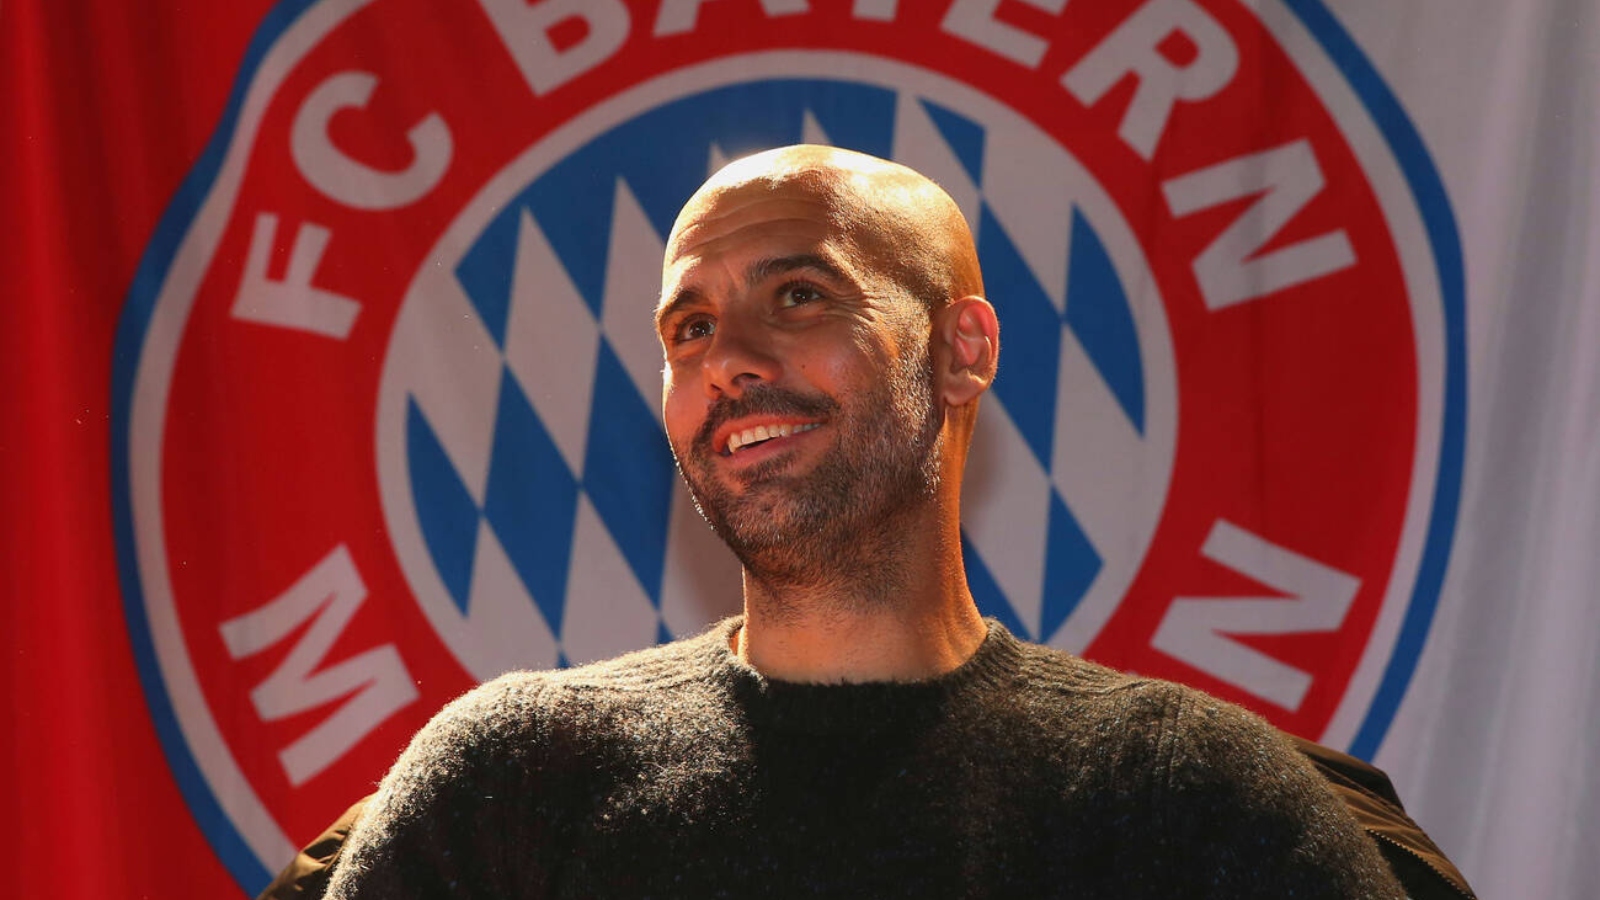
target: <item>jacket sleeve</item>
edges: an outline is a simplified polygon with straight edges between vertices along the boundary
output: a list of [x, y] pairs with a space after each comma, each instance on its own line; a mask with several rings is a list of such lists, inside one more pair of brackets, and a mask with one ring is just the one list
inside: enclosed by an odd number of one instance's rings
[[1293, 735], [1287, 735], [1293, 746], [1310, 761], [1366, 832], [1374, 838], [1378, 848], [1412, 900], [1475, 900], [1475, 894], [1460, 871], [1417, 823], [1408, 816], [1386, 773], [1356, 758]]
[[357, 801], [310, 843], [300, 850], [297, 854], [257, 896], [257, 900], [319, 900], [324, 896], [333, 867], [354, 824], [365, 807], [373, 799], [370, 795]]

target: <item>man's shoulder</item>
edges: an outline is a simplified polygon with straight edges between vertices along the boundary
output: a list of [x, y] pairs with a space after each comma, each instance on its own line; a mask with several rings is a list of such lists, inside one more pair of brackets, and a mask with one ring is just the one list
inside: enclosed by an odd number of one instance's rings
[[1101, 707], [1118, 710], [1122, 714], [1143, 710], [1152, 715], [1165, 716], [1173, 714], [1181, 707], [1216, 705], [1224, 702], [1190, 686], [1144, 675], [1122, 671], [1058, 648], [1013, 639], [1020, 651], [1021, 662], [1018, 668], [1019, 688], [1026, 693], [1056, 697], [1082, 713]]
[[1019, 673], [1024, 687], [1040, 690], [1092, 695], [1144, 689], [1160, 682], [1136, 674], [1126, 673], [1059, 648], [1030, 642], [1012, 636], [996, 623], [998, 628], [1017, 649], [1020, 655]]
[[513, 671], [481, 684], [444, 706], [412, 739], [386, 779], [387, 790], [403, 799], [393, 805], [401, 809], [427, 809], [449, 795], [503, 791], [512, 782], [524, 789], [531, 783], [554, 783], [587, 776], [619, 756], [640, 734], [656, 733], [687, 706], [706, 708], [705, 699], [715, 692], [717, 627], [698, 636], [566, 670]]
[[480, 684], [445, 706], [422, 732], [477, 744], [529, 737], [529, 733], [562, 728], [576, 717], [599, 721], [606, 712], [659, 702], [659, 698], [676, 696], [695, 684], [711, 684], [719, 670], [719, 661], [725, 657], [727, 622], [722, 622], [697, 635], [604, 660], [564, 669], [512, 671]]
[[713, 677], [724, 669], [729, 653], [729, 636], [736, 626], [738, 619], [726, 619], [709, 626], [697, 634], [620, 655], [615, 657], [570, 668], [533, 673], [515, 673], [540, 681], [552, 689], [563, 691], [612, 691], [620, 693], [651, 692]]
[[[1100, 802], [1132, 804], [1123, 813], [1148, 817], [1147, 829], [1165, 836], [1171, 847], [1207, 847], [1209, 854], [1232, 860], [1236, 875], [1248, 882], [1258, 866], [1259, 877], [1273, 883], [1300, 884], [1316, 896], [1388, 896], [1387, 872], [1374, 847], [1304, 755], [1287, 736], [1254, 712], [1183, 684], [1114, 670], [1052, 648], [1024, 644], [1023, 691], [1037, 703], [1042, 693], [1060, 698], [1042, 704], [1060, 721], [1060, 741], [1085, 753], [1074, 778], [1095, 785]], [[1283, 862], [1294, 858], [1314, 863], [1304, 872]], [[1346, 887], [1335, 890], [1316, 882], [1323, 877]]]
[[1037, 707], [1063, 718], [1074, 733], [1122, 743], [1143, 743], [1177, 765], [1211, 766], [1219, 762], [1231, 763], [1239, 751], [1280, 760], [1297, 756], [1284, 735], [1257, 714], [1188, 685], [1134, 673], [1123, 672], [1057, 648], [1018, 641], [1023, 663], [1018, 667], [1020, 692]]
[[1240, 795], [1265, 784], [1276, 791], [1291, 783], [1303, 795], [1294, 800], [1325, 798], [1311, 765], [1284, 734], [1257, 713], [1182, 683], [1119, 671], [1052, 648], [1024, 644], [1028, 690], [1060, 693], [1067, 702], [1056, 704], [1076, 735], [1083, 739], [1131, 767], [1159, 773], [1171, 789], [1200, 796], [1213, 792], [1238, 800]]

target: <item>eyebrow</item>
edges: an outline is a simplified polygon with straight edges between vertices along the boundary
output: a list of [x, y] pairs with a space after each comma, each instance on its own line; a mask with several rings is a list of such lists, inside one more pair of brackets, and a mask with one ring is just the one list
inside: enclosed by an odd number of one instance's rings
[[[747, 289], [753, 288], [761, 282], [774, 276], [804, 269], [811, 269], [819, 272], [829, 279], [840, 281], [850, 281], [849, 275], [839, 266], [825, 257], [814, 253], [801, 253], [784, 256], [763, 258], [750, 265], [746, 271], [744, 281]], [[687, 288], [660, 303], [655, 312], [654, 318], [658, 331], [664, 322], [684, 308], [691, 306], [703, 299], [702, 294], [694, 288]]]
[[746, 273], [746, 288], [752, 288], [765, 279], [801, 269], [813, 269], [834, 280], [846, 281], [849, 277], [838, 265], [817, 253], [803, 253], [786, 256], [761, 259], [752, 264]]

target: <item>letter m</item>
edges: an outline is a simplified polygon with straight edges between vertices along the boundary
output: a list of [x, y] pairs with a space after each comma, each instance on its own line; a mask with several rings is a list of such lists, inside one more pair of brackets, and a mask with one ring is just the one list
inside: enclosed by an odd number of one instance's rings
[[333, 665], [322, 667], [328, 654], [368, 594], [346, 546], [341, 544], [282, 594], [264, 606], [221, 624], [220, 633], [232, 658], [238, 660], [259, 653], [283, 641], [309, 621], [310, 625], [273, 673], [250, 693], [257, 712], [266, 721], [275, 721], [345, 699], [344, 703], [323, 721], [279, 752], [279, 759], [291, 784], [297, 787], [323, 771], [390, 716], [419, 696], [396, 648], [390, 643], [364, 652]]

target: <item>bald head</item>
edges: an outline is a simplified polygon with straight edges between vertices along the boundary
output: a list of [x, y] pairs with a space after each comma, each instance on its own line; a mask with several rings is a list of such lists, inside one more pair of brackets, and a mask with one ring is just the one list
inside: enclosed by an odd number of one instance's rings
[[934, 182], [906, 166], [861, 153], [826, 146], [798, 145], [766, 151], [736, 160], [719, 170], [699, 189], [680, 212], [668, 241], [667, 256], [672, 259], [677, 248], [696, 243], [702, 230], [716, 230], [751, 203], [779, 195], [795, 195], [820, 206], [838, 237], [853, 247], [882, 274], [934, 311], [956, 298], [984, 293], [975, 247], [967, 223], [953, 200]]

